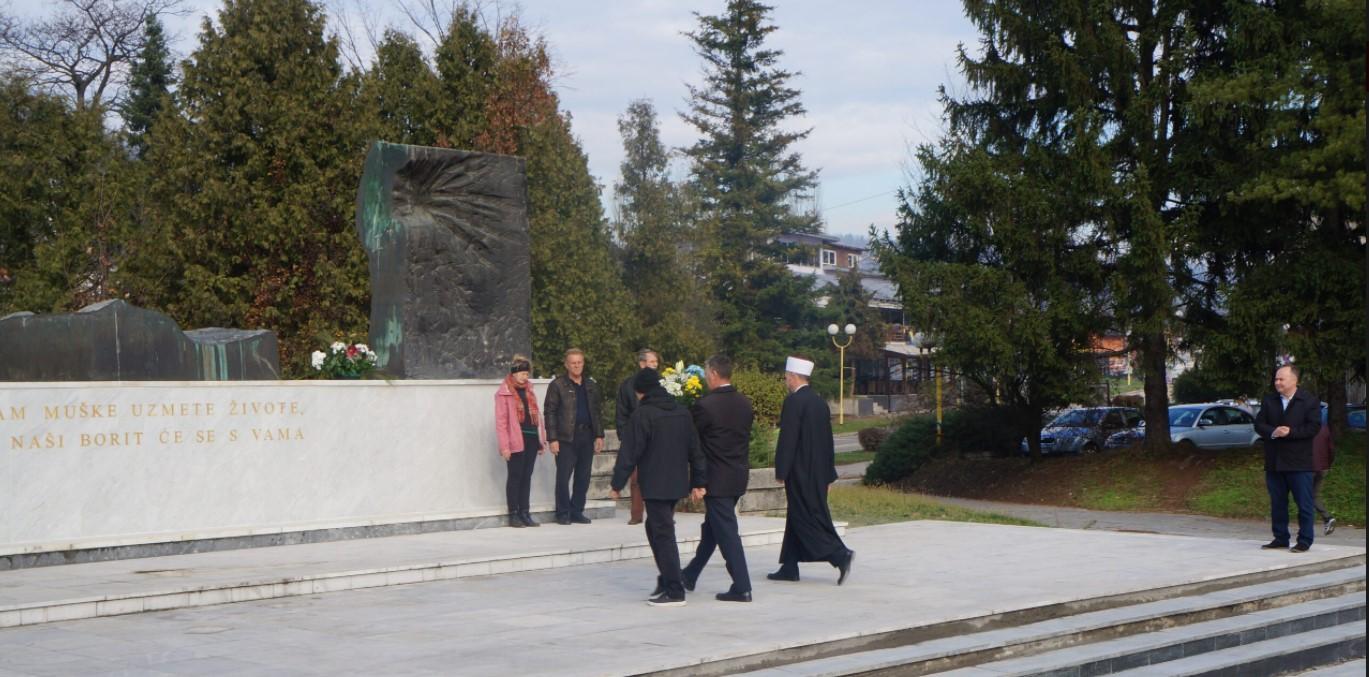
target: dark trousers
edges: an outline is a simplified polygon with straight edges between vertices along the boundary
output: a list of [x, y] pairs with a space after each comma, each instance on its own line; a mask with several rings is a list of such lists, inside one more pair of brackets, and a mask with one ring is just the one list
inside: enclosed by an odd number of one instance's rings
[[587, 426], [577, 426], [572, 440], [561, 440], [559, 453], [556, 457], [556, 475], [555, 510], [557, 518], [567, 518], [583, 515], [591, 476], [594, 451], [594, 440], [593, 431]]
[[[524, 442], [524, 451], [512, 454], [507, 462], [506, 498], [509, 514], [524, 514], [530, 512], [530, 497], [531, 481], [537, 457], [535, 446], [528, 446], [528, 439], [525, 435]], [[534, 437], [532, 441], [536, 443], [538, 438]]]
[[672, 499], [665, 500], [646, 498], [645, 503], [645, 530], [658, 570], [658, 582], [670, 597], [682, 598], [684, 594], [678, 544], [676, 540], [673, 515], [677, 501]]
[[1272, 528], [1274, 540], [1280, 543], [1290, 543], [1288, 510], [1289, 506], [1288, 498], [1290, 491], [1297, 506], [1299, 531], [1296, 542], [1309, 547], [1313, 542], [1315, 519], [1315, 512], [1313, 494], [1314, 472], [1288, 472], [1266, 471], [1266, 483], [1270, 499]]
[[682, 572], [686, 580], [697, 581], [716, 547], [721, 552], [732, 580], [730, 591], [736, 593], [748, 592], [752, 590], [736, 514], [737, 497], [718, 497], [706, 495], [704, 499], [706, 512], [701, 529], [701, 538], [694, 557]]
[[1326, 477], [1326, 471], [1316, 471], [1314, 474], [1313, 489], [1313, 499], [1316, 512], [1322, 517], [1323, 521], [1329, 520], [1332, 515], [1320, 496], [1320, 489]]

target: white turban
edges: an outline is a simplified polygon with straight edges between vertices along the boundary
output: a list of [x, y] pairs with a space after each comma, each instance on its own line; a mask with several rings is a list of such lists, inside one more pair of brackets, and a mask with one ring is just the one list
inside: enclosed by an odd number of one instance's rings
[[815, 364], [811, 361], [797, 357], [789, 356], [786, 362], [785, 371], [794, 373], [803, 376], [811, 376]]

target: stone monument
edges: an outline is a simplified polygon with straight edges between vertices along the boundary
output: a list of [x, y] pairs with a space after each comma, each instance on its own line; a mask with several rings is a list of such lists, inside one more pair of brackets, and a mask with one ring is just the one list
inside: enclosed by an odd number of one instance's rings
[[394, 377], [415, 379], [493, 378], [505, 375], [510, 356], [530, 351], [530, 265], [525, 164], [521, 158], [464, 151], [376, 142], [368, 153], [357, 197], [357, 231], [368, 254], [371, 285], [370, 346], [378, 353], [379, 369]]
[[159, 312], [135, 307], [119, 299], [95, 303], [74, 313], [41, 315], [25, 312], [0, 317], [0, 381], [139, 381], [274, 380], [280, 377], [278, 344], [271, 331], [209, 328], [183, 332], [171, 318]]

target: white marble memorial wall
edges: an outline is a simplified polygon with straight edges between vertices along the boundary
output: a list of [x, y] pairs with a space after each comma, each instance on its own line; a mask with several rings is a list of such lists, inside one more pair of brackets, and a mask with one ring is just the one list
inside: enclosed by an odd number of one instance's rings
[[[460, 518], [504, 512], [505, 466], [497, 451], [492, 404], [498, 380], [364, 381], [12, 383], [0, 385], [0, 555]], [[554, 473], [553, 456], [540, 456], [531, 495], [534, 512], [551, 507]], [[546, 382], [536, 383], [540, 402]]]

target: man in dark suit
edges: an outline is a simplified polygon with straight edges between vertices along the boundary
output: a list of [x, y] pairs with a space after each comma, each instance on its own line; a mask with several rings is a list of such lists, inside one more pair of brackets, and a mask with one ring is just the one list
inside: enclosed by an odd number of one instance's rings
[[831, 429], [830, 410], [824, 398], [808, 385], [814, 365], [810, 360], [790, 356], [786, 363], [785, 383], [791, 394], [783, 402], [780, 418], [780, 431], [775, 458], [776, 479], [785, 487], [787, 503], [785, 530], [780, 555], [781, 569], [767, 575], [770, 580], [799, 581], [799, 562], [824, 561], [839, 569], [838, 586], [847, 580], [855, 553], [846, 547], [835, 529], [828, 504], [828, 488], [837, 478], [834, 463], [834, 441]]
[[749, 478], [749, 449], [753, 412], [750, 400], [731, 385], [732, 362], [726, 355], [714, 355], [705, 362], [705, 377], [710, 392], [693, 406], [694, 422], [707, 463], [707, 494], [704, 500], [706, 512], [701, 529], [701, 537], [695, 556], [682, 572], [685, 588], [691, 591], [716, 547], [721, 552], [732, 580], [730, 590], [716, 595], [719, 601], [750, 602], [752, 589], [736, 515], [736, 503], [746, 491]]
[[654, 369], [644, 368], [639, 372], [633, 386], [642, 399], [630, 419], [626, 444], [619, 451], [611, 481], [611, 495], [616, 500], [634, 470], [639, 471], [639, 483], [646, 505], [645, 531], [658, 569], [657, 590], [647, 602], [653, 606], [682, 606], [686, 603], [673, 517], [676, 503], [687, 494], [697, 500], [705, 498], [706, 464], [689, 411], [678, 403], [660, 384], [660, 376]]
[[[620, 385], [616, 399], [615, 416], [616, 430], [618, 434], [620, 447], [625, 444], [624, 437], [629, 429], [629, 421], [632, 413], [637, 408], [639, 400], [634, 387], [637, 372], [632, 372]], [[644, 507], [637, 471], [630, 477], [631, 497], [629, 526], [639, 524], [643, 521]], [[659, 355], [651, 348], [642, 348], [636, 353], [638, 370], [645, 368], [657, 369], [659, 365]]]
[[[1300, 371], [1295, 365], [1289, 364], [1277, 368], [1274, 381], [1276, 393], [1265, 397], [1254, 424], [1255, 431], [1264, 439], [1266, 485], [1270, 496], [1273, 540], [1261, 548], [1268, 549], [1288, 549], [1295, 553], [1306, 552], [1313, 544], [1315, 517], [1313, 486], [1314, 478], [1313, 439], [1321, 428], [1320, 405], [1319, 400], [1298, 386]], [[1291, 491], [1298, 509], [1299, 531], [1296, 544], [1289, 548], [1290, 540], [1288, 521], [1288, 496]]]

